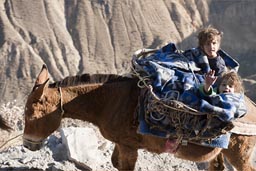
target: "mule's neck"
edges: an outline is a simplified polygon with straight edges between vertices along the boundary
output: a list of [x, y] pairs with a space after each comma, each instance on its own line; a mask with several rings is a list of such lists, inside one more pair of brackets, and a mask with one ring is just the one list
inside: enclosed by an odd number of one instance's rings
[[99, 84], [78, 86], [66, 88], [62, 88], [63, 107], [64, 111], [64, 117], [70, 117], [68, 118], [78, 119], [90, 122], [96, 125], [100, 124], [104, 120], [109, 119], [109, 116], [114, 113], [123, 112], [131, 106], [134, 107], [137, 103], [138, 93], [138, 89], [135, 82], [124, 82], [120, 83], [104, 84]]

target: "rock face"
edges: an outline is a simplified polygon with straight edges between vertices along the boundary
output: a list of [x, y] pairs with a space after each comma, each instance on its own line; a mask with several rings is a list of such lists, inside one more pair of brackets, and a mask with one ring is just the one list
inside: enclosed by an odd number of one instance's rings
[[[92, 1], [88, 0], [80, 1], [61, 0], [57, 1], [46, 0], [28, 1], [5, 0], [0, 2], [0, 75], [0, 83], [1, 103], [11, 101], [15, 99], [23, 103], [26, 96], [32, 88], [33, 83], [43, 63], [47, 64], [53, 80], [59, 80], [67, 76], [85, 73], [116, 73], [121, 74], [129, 71], [131, 56], [136, 50], [144, 47], [151, 48], [156, 48], [168, 42], [175, 42], [180, 49], [184, 49], [197, 46], [196, 31], [202, 27], [211, 24], [224, 32], [224, 37], [222, 47], [231, 55], [241, 63], [240, 73], [244, 77], [248, 77], [246, 87], [255, 86], [255, 71], [251, 69], [256, 67], [256, 63], [251, 63], [255, 53], [255, 31], [256, 23], [254, 19], [256, 8], [256, 2], [252, 0], [248, 1], [217, 1], [193, 0], [189, 1], [179, 0], [160, 0], [156, 1], [144, 0], [104, 0]], [[247, 89], [250, 96], [255, 99], [255, 95]]]

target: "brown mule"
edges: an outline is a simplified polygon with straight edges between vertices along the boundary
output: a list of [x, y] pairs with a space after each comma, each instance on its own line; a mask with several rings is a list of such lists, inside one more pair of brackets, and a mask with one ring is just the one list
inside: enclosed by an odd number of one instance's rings
[[[61, 119], [66, 117], [88, 121], [98, 126], [103, 136], [116, 144], [112, 156], [112, 160], [113, 166], [120, 170], [134, 170], [136, 161], [138, 156], [138, 149], [144, 148], [151, 152], [160, 153], [164, 152], [164, 148], [166, 140], [158, 137], [142, 135], [137, 133], [137, 126], [134, 122], [134, 115], [138, 101], [140, 90], [137, 86], [137, 79], [112, 75], [85, 75], [66, 78], [62, 81], [51, 84], [47, 83], [49, 79], [47, 67], [44, 65], [36, 81], [33, 89], [27, 100], [25, 108], [25, 126], [23, 138], [24, 138], [23, 145], [32, 150], [37, 150], [41, 147], [43, 140], [47, 138], [50, 134], [60, 126]], [[256, 136], [248, 136], [233, 134], [228, 149], [213, 148], [205, 147], [190, 143], [186, 146], [180, 146], [175, 156], [180, 158], [197, 162], [208, 161], [212, 161], [210, 168], [216, 170], [214, 159], [216, 158], [219, 163], [222, 153], [237, 170], [255, 170], [249, 160], [256, 142]], [[255, 106], [248, 109], [248, 112], [256, 112]]]

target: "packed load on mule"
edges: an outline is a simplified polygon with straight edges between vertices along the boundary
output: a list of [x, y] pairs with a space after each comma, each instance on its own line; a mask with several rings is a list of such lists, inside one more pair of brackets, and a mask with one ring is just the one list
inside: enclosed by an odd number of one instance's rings
[[[243, 93], [224, 93], [212, 95], [205, 98], [200, 92], [200, 85], [205, 82], [205, 72], [209, 66], [202, 56], [203, 54], [196, 48], [190, 49], [184, 52], [177, 49], [174, 43], [171, 43], [159, 49], [142, 49], [135, 52], [132, 61], [132, 67], [134, 75], [140, 79], [138, 85], [143, 88], [143, 98], [141, 98], [139, 108], [139, 125], [138, 132], [142, 134], [149, 134], [162, 137], [179, 139], [184, 142], [188, 141], [192, 141], [200, 143], [211, 142], [223, 138], [228, 141], [230, 136], [229, 132], [233, 127], [232, 121], [245, 115], [246, 111]], [[234, 59], [222, 50], [219, 50], [218, 53], [224, 60], [227, 67], [231, 70], [237, 71], [239, 65]], [[228, 142], [222, 144], [216, 147], [227, 148]]]

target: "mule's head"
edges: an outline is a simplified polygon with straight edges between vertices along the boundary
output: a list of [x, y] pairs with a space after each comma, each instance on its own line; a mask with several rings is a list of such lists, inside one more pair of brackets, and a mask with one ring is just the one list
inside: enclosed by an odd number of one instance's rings
[[25, 107], [25, 126], [23, 136], [23, 145], [29, 149], [33, 151], [38, 150], [42, 147], [44, 140], [53, 132], [59, 127], [61, 120], [60, 101], [61, 99], [57, 90], [58, 89], [52, 89], [48, 88], [48, 80], [49, 80], [47, 67], [44, 64], [40, 73], [37, 78], [36, 82], [33, 89], [31, 93], [28, 97]]

